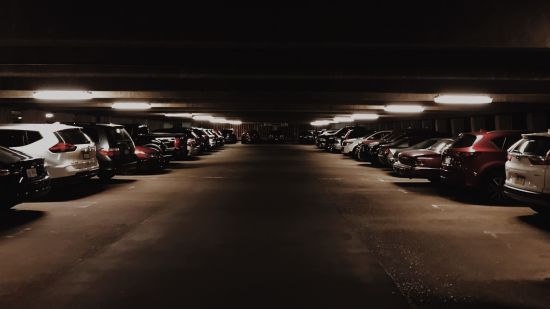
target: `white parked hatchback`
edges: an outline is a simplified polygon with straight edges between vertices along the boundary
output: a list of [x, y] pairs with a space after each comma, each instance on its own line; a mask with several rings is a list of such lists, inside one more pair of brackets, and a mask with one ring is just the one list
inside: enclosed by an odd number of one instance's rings
[[8, 147], [25, 153], [38, 158], [44, 158], [46, 167], [52, 179], [64, 179], [69, 177], [82, 178], [88, 178], [98, 175], [99, 167], [96, 157], [96, 147], [89, 137], [82, 132], [80, 128], [56, 123], [54, 124], [6, 124], [0, 125], [0, 145]]
[[505, 166], [506, 173], [505, 188], [504, 186], [505, 193], [508, 197], [526, 204], [536, 211], [540, 213], [550, 214], [550, 132], [542, 133], [526, 134], [508, 150], [508, 160]]

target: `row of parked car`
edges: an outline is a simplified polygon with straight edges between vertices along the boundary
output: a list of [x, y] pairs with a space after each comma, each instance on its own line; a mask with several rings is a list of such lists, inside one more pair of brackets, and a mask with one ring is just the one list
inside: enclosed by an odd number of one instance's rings
[[130, 171], [157, 170], [166, 168], [171, 160], [180, 160], [219, 148], [228, 143], [236, 143], [236, 137], [232, 129], [218, 130], [198, 127], [161, 129], [151, 132], [146, 125], [131, 124], [125, 125], [89, 123], [56, 123], [52, 124], [0, 124], [0, 184], [4, 189], [0, 199], [1, 209], [7, 209], [26, 199], [47, 194], [53, 186], [84, 180], [97, 176], [103, 181], [108, 181], [117, 174], [126, 173]]
[[550, 131], [541, 133], [529, 133], [518, 131], [483, 131], [463, 133], [453, 138], [429, 129], [415, 129], [372, 131], [360, 126], [331, 130], [314, 131], [316, 147], [331, 152], [341, 153], [361, 161], [371, 162], [374, 166], [391, 167], [395, 175], [400, 177], [428, 179], [435, 184], [464, 189], [473, 189], [481, 193], [482, 197], [494, 202], [501, 202], [511, 199], [528, 205], [539, 213], [550, 214]]

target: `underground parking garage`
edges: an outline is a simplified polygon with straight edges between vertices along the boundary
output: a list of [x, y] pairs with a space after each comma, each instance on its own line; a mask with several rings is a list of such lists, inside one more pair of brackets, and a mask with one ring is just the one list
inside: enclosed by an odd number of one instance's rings
[[549, 308], [550, 219], [550, 98], [547, 2], [541, 1], [463, 1], [365, 4], [355, 7], [311, 1], [287, 7], [280, 4], [95, 4], [25, 3], [10, 1], [0, 4], [0, 175], [2, 186], [0, 224], [0, 308], [140, 308], [144, 307], [345, 308], [362, 306], [377, 308]]

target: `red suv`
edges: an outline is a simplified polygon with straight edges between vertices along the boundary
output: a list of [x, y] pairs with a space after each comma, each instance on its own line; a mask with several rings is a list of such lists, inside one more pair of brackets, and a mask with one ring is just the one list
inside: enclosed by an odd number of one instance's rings
[[521, 138], [521, 132], [517, 131], [480, 131], [482, 132], [462, 133], [458, 138], [443, 154], [442, 159], [441, 178], [442, 182], [472, 188], [478, 189], [484, 196], [492, 201], [498, 202], [504, 200], [503, 188], [505, 177], [505, 171], [504, 167], [507, 160], [507, 149]]

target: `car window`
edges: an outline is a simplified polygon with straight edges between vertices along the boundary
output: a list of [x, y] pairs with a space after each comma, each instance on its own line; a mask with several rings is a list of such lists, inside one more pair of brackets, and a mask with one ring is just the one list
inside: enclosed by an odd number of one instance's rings
[[65, 143], [76, 145], [81, 144], [88, 144], [91, 142], [90, 141], [84, 133], [79, 129], [68, 129], [64, 130], [56, 131], [56, 135]]
[[448, 147], [453, 142], [446, 140], [442, 141], [440, 141], [434, 144], [427, 149], [438, 153], [440, 153]]
[[98, 133], [96, 129], [92, 127], [93, 128], [86, 128], [86, 126], [83, 130], [86, 135], [93, 141], [98, 144], [100, 141], [99, 142], [99, 137]]
[[131, 138], [125, 129], [121, 127], [114, 127], [116, 128], [111, 128], [107, 129], [107, 133], [108, 137], [110, 143], [114, 143], [118, 141], [126, 141], [131, 140]]
[[513, 153], [519, 153], [527, 155], [544, 156], [550, 151], [550, 137], [534, 136], [529, 136], [528, 138], [524, 139], [514, 148]]
[[42, 137], [40, 133], [36, 131], [14, 130], [0, 130], [0, 145], [7, 147], [19, 147], [24, 146], [37, 141], [41, 139]]
[[470, 147], [473, 145], [477, 138], [475, 135], [469, 134], [464, 134], [458, 138], [452, 145], [451, 147], [453, 148], [457, 148]]
[[509, 136], [505, 136], [497, 138], [492, 139], [491, 142], [496, 145], [499, 149], [506, 150], [508, 149], [514, 144], [522, 137], [518, 135], [511, 135]]

